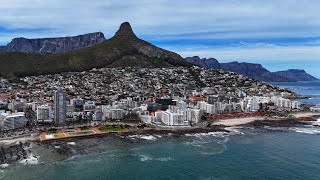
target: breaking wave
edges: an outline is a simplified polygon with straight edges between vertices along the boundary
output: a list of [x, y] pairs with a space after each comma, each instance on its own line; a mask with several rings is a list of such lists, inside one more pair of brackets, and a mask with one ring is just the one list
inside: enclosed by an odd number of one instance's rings
[[75, 142], [69, 142], [66, 144], [71, 145], [76, 145]]
[[315, 135], [319, 135], [320, 133], [320, 128], [291, 128], [289, 129], [298, 133], [310, 134]]
[[151, 140], [156, 140], [157, 138], [158, 137], [162, 137], [160, 136], [155, 137], [157, 136], [151, 135], [131, 135], [128, 137], [132, 139], [136, 139], [139, 138], [137, 139]]
[[154, 158], [149, 155], [141, 154], [140, 156], [139, 154], [140, 161], [144, 162], [149, 161], [163, 161], [161, 162], [171, 161], [174, 159], [170, 157], [166, 157]]
[[19, 161], [21, 164], [26, 165], [35, 165], [39, 164], [39, 158], [38, 160], [39, 156], [36, 156], [32, 154], [30, 154], [27, 158]]

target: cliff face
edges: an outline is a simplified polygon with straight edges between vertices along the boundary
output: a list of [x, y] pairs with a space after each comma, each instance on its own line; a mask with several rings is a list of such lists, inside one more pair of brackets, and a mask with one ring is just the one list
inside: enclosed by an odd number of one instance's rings
[[0, 75], [4, 76], [7, 78], [16, 78], [16, 76], [22, 76], [57, 73], [69, 71], [78, 71], [89, 70], [93, 68], [110, 67], [125, 67], [130, 66], [153, 67], [187, 66], [192, 66], [178, 54], [159, 48], [149, 43], [138, 38], [133, 32], [130, 24], [126, 22], [121, 25], [119, 29], [113, 37], [101, 43], [85, 48], [62, 54], [42, 54], [28, 53], [6, 52], [0, 53]]
[[47, 38], [36, 39], [16, 38], [11, 41], [7, 46], [0, 47], [0, 51], [10, 52], [14, 52], [37, 53], [47, 53], [51, 54], [64, 53], [77, 50], [83, 48], [98, 44], [104, 41], [105, 41], [104, 35], [100, 32], [95, 32], [97, 33], [91, 33], [77, 36], [69, 37]]
[[274, 72], [274, 74], [275, 74], [282, 77], [292, 79], [298, 81], [315, 81], [320, 80], [316, 78], [307, 73], [303, 70], [295, 69], [288, 69], [290, 70], [282, 71]]
[[202, 67], [210, 69], [220, 69], [220, 63], [214, 58], [203, 58], [201, 59], [197, 56], [193, 56], [195, 57], [189, 57], [185, 58], [187, 61], [191, 63], [199, 66]]

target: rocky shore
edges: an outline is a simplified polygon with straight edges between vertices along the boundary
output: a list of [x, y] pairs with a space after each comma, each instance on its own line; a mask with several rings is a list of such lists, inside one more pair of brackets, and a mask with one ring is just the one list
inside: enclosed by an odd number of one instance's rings
[[316, 119], [310, 118], [288, 118], [290, 119], [276, 120], [266, 120], [260, 121], [262, 120], [256, 120], [252, 122], [250, 122], [244, 125], [244, 126], [249, 127], [261, 127], [265, 126], [276, 127], [290, 127], [299, 126], [310, 125], [311, 120], [312, 121], [316, 121]]
[[6, 146], [2, 146], [0, 149], [0, 163], [1, 165], [10, 164], [17, 161], [25, 159], [27, 159], [30, 153], [31, 153], [30, 149], [27, 149], [31, 146], [30, 142], [26, 142], [24, 143], [20, 142], [20, 143], [12, 145]]

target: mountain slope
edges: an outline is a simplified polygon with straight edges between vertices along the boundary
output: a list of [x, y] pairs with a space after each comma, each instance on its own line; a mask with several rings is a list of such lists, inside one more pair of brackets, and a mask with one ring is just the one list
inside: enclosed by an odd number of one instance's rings
[[[181, 66], [191, 66], [191, 64], [184, 60], [180, 55], [157, 47], [149, 43], [138, 38], [133, 32], [130, 23], [126, 22], [121, 24], [120, 28], [112, 38], [96, 45], [75, 51], [62, 54], [38, 54], [9, 52], [0, 53], [0, 63], [4, 65], [0, 67], [0, 74], [8, 78], [11, 77], [33, 75], [58, 73], [68, 71], [77, 71], [88, 70], [94, 68], [99, 68], [107, 66], [113, 67], [114, 66], [120, 67], [129, 66], [156, 67]], [[131, 63], [133, 59], [136, 59], [135, 63]], [[140, 63], [137, 59], [142, 60]]]
[[60, 53], [64, 53], [73, 51], [87, 47], [98, 44], [106, 40], [102, 32], [97, 32], [95, 33], [91, 33], [77, 36], [69, 37], [47, 38], [32, 39], [22, 38], [15, 38], [6, 46], [4, 46], [0, 47], [0, 51], [11, 52], [15, 52], [38, 53], [48, 53], [53, 54]]
[[282, 71], [281, 71], [276, 72], [272, 73], [282, 77], [292, 79], [298, 81], [315, 81], [320, 80], [316, 78], [307, 73], [303, 70], [295, 69], [288, 69], [290, 70]]

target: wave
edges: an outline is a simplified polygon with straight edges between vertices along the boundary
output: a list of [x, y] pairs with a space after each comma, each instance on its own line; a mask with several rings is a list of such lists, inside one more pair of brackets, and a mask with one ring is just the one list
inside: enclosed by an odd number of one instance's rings
[[230, 131], [229, 135], [230, 134], [231, 135], [243, 135], [244, 133], [239, 130], [243, 128], [240, 127], [227, 127], [224, 129]]
[[67, 142], [68, 145], [76, 145], [76, 143], [74, 142]]
[[183, 143], [188, 146], [191, 146], [196, 149], [196, 151], [203, 155], [214, 155], [223, 153], [227, 148], [226, 144], [229, 140], [229, 136], [235, 134], [240, 134], [240, 131], [234, 129], [232, 132], [216, 132], [202, 133], [188, 134], [184, 135], [189, 139]]
[[39, 157], [41, 156], [36, 156], [32, 154], [30, 154], [27, 158], [19, 161], [19, 163], [23, 164], [24, 165], [29, 165], [27, 164], [31, 165], [35, 165], [39, 164]]
[[275, 131], [286, 131], [290, 128], [286, 127], [276, 127], [268, 126], [264, 126], [263, 128], [268, 130]]
[[185, 136], [190, 137], [196, 137], [209, 136], [222, 137], [228, 135], [228, 133], [226, 132], [209, 132], [207, 133], [199, 133], [185, 134]]
[[140, 156], [139, 154], [140, 160], [140, 161], [144, 162], [149, 161], [163, 161], [161, 162], [171, 161], [174, 159], [170, 157], [166, 157], [154, 158], [149, 155], [145, 155], [141, 154]]
[[0, 164], [0, 168], [4, 168], [3, 169], [8, 167], [10, 165], [6, 163], [4, 164]]
[[320, 119], [316, 119], [318, 120], [314, 122], [311, 124], [314, 126], [320, 126]]
[[289, 129], [298, 133], [309, 134], [315, 135], [319, 135], [320, 133], [320, 128], [291, 128]]
[[157, 136], [149, 135], [130, 135], [129, 138], [133, 139], [140, 138], [138, 139], [151, 140], [156, 140], [157, 138], [158, 137], [162, 137], [160, 136], [155, 137]]

